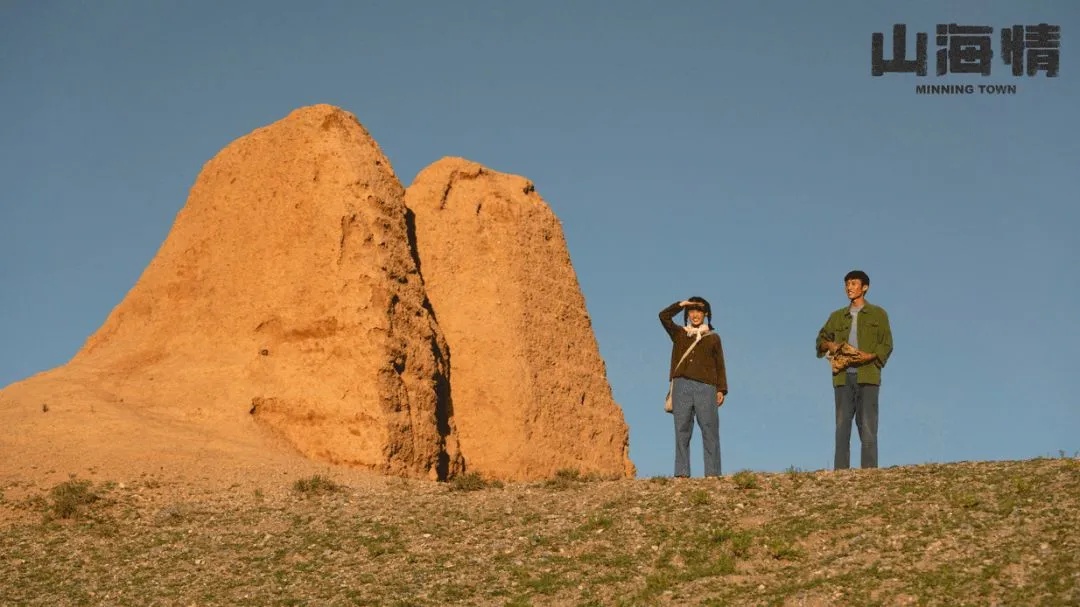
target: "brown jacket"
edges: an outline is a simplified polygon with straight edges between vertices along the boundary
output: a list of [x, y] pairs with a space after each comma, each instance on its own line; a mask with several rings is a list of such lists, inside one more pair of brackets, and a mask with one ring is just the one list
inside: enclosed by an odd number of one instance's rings
[[718, 392], [728, 394], [728, 389], [722, 344], [719, 334], [713, 332], [705, 335], [677, 369], [675, 368], [685, 351], [694, 343], [694, 338], [688, 335], [684, 329], [671, 319], [683, 309], [677, 302], [658, 313], [662, 325], [672, 339], [673, 344], [670, 363], [669, 378], [684, 377], [716, 386]]

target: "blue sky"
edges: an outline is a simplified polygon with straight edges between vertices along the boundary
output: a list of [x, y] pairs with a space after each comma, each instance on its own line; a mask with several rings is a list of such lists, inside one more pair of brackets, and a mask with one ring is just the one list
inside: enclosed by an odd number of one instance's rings
[[[1071, 386], [1080, 352], [1077, 190], [1080, 183], [1080, 46], [1080, 5], [1074, 2], [880, 2], [816, 2], [344, 2], [0, 2], [0, 334], [0, 387], [66, 362], [123, 298], [160, 247], [203, 164], [229, 142], [302, 106], [329, 102], [354, 113], [376, 138], [405, 186], [429, 163], [450, 154], [530, 178], [561, 220], [614, 392], [631, 429], [631, 456], [643, 477], [672, 474], [672, 419], [662, 411], [670, 344], [656, 317], [666, 304], [696, 294], [710, 299], [725, 347], [731, 392], [720, 414], [724, 472], [829, 468], [832, 460], [833, 404], [827, 364], [813, 355], [812, 339], [830, 311], [845, 305], [841, 277], [854, 267], [870, 273], [869, 300], [889, 310], [896, 344], [881, 389], [880, 465], [1024, 458], [1080, 451], [1080, 406]], [[1061, 25], [1060, 77], [1014, 77], [1000, 58], [1000, 27], [1041, 22]], [[948, 22], [994, 26], [992, 75], [934, 74], [935, 25]], [[870, 76], [871, 33], [885, 32], [887, 56], [894, 22], [930, 34], [930, 75]], [[915, 84], [1017, 84], [1016, 95], [916, 95]], [[692, 474], [702, 474], [699, 434], [694, 431]]]

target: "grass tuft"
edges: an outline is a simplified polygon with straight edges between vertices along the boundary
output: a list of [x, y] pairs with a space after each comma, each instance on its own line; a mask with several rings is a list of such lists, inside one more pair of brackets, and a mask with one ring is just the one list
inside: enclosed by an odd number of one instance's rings
[[62, 519], [76, 519], [84, 513], [84, 507], [97, 502], [101, 497], [99, 493], [93, 489], [93, 483], [89, 480], [79, 480], [73, 478], [53, 487], [50, 492], [47, 516]]
[[601, 480], [600, 477], [593, 475], [584, 475], [578, 469], [569, 468], [557, 470], [552, 478], [548, 479], [544, 482], [544, 487], [552, 489], [566, 489], [579, 486], [592, 481]]
[[460, 491], [465, 492], [472, 491], [476, 491], [493, 488], [503, 488], [503, 482], [496, 480], [490, 480], [486, 479], [480, 474], [476, 472], [470, 472], [453, 477], [450, 483], [450, 489], [454, 491]]
[[707, 505], [710, 501], [709, 493], [703, 489], [698, 489], [691, 492], [689, 498], [690, 504], [696, 506], [702, 506]]
[[312, 496], [324, 494], [328, 494], [342, 491], [345, 487], [330, 479], [319, 475], [314, 475], [310, 477], [298, 479], [293, 483], [293, 490], [306, 496]]
[[732, 479], [736, 487], [741, 490], [750, 490], [758, 488], [759, 484], [757, 476], [751, 470], [742, 470], [733, 475]]

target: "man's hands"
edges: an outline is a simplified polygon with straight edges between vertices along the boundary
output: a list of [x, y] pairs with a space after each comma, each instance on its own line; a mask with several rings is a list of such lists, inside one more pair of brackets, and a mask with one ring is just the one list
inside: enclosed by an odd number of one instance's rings
[[866, 352], [860, 350], [855, 360], [855, 364], [865, 364], [871, 362], [877, 358], [875, 354]]
[[725, 396], [723, 392], [717, 392], [717, 406], [720, 407], [724, 404]]
[[[877, 358], [875, 354], [859, 350], [857, 355], [853, 358], [852, 363], [858, 365], [869, 363]], [[830, 354], [835, 355], [842, 346], [843, 344], [831, 341], [822, 341], [822, 349]]]

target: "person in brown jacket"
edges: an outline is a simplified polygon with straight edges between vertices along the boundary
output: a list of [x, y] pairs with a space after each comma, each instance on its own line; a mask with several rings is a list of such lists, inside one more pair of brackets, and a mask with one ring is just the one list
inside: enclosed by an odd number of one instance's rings
[[[672, 340], [672, 347], [669, 377], [672, 383], [672, 412], [674, 419], [676, 448], [674, 477], [690, 477], [689, 450], [695, 419], [701, 430], [702, 438], [705, 476], [721, 476], [718, 408], [723, 405], [728, 389], [722, 343], [711, 324], [711, 307], [705, 299], [696, 296], [672, 304], [659, 313], [660, 322]], [[684, 326], [677, 325], [672, 318], [682, 310]]]

